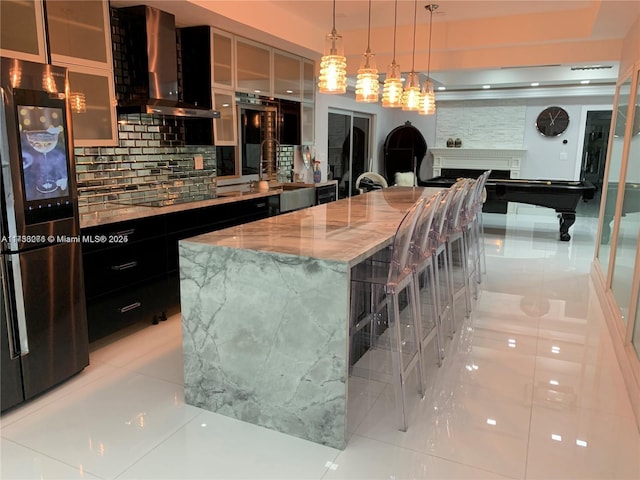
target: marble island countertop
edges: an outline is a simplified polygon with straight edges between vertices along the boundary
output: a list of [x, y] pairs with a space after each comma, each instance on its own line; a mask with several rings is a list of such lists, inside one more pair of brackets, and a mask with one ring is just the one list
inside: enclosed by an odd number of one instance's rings
[[381, 248], [389, 244], [404, 213], [423, 194], [432, 194], [440, 189], [436, 188], [394, 187], [329, 203], [250, 223], [193, 237], [186, 241], [200, 244], [277, 253], [341, 262], [354, 265]]
[[[275, 186], [266, 191], [261, 191], [256, 188], [252, 188], [250, 183], [244, 183], [231, 185], [220, 186], [216, 187], [216, 197], [204, 200], [184, 201], [178, 201], [173, 204], [168, 204], [160, 206], [129, 204], [118, 202], [111, 202], [89, 207], [88, 211], [81, 211], [80, 218], [80, 228], [86, 228], [129, 220], [133, 220], [153, 216], [229, 203], [244, 200], [263, 198], [281, 194], [284, 189], [280, 186]], [[336, 180], [315, 184], [291, 184], [300, 187], [307, 186], [311, 187], [335, 184]]]

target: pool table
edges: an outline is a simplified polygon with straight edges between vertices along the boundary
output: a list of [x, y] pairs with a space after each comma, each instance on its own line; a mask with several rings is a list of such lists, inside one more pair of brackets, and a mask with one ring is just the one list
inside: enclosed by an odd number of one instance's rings
[[[487, 201], [526, 203], [555, 209], [559, 216], [560, 241], [569, 241], [571, 237], [567, 230], [575, 223], [576, 208], [580, 199], [588, 200], [594, 198], [596, 187], [589, 181], [532, 180], [522, 179], [505, 179], [489, 178], [486, 184]], [[456, 178], [436, 177], [425, 181], [419, 183], [425, 186], [449, 186], [456, 182]]]

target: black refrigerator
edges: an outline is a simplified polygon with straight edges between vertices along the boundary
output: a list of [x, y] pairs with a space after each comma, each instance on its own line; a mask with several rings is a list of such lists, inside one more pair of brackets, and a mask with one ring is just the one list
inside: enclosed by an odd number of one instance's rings
[[0, 161], [1, 165], [0, 226], [1, 318], [0, 327], [1, 367], [0, 410], [4, 411], [36, 396], [82, 370], [89, 362], [80, 237], [71, 127], [71, 118], [67, 72], [65, 68], [1, 57], [0, 61], [2, 102], [0, 106]]

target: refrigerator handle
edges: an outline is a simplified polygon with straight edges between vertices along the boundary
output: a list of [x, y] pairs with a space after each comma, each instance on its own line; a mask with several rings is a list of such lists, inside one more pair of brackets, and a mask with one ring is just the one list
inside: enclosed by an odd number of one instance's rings
[[[1, 268], [4, 274], [2, 276], [3, 304], [0, 308], [4, 308], [9, 338], [9, 351], [11, 358], [16, 358], [20, 356], [26, 356], [29, 352], [28, 336], [26, 326], [26, 316], [24, 308], [24, 301], [21, 286], [21, 277], [19, 267], [19, 258], [17, 254], [10, 255], [0, 255]], [[11, 303], [11, 298], [15, 299], [15, 316]], [[6, 267], [7, 256], [10, 264], [11, 272]], [[16, 288], [16, 280], [18, 280], [18, 288]]]
[[8, 270], [6, 269], [5, 256], [0, 254], [0, 268], [2, 271], [1, 281], [2, 279], [2, 297], [3, 301], [0, 307], [3, 309], [8, 335], [8, 342], [10, 358], [14, 359], [19, 357], [19, 349], [14, 332], [13, 317], [11, 305], [10, 301], [11, 293], [8, 287], [8, 278], [7, 280]]

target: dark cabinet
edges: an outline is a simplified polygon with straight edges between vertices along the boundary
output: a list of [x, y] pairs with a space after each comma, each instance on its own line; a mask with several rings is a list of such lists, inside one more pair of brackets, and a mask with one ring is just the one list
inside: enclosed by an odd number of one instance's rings
[[336, 184], [329, 184], [331, 185], [316, 186], [316, 204], [318, 205], [331, 202], [337, 200], [337, 193]]
[[183, 239], [228, 227], [268, 217], [269, 213], [267, 198], [228, 203], [84, 229], [83, 258], [90, 342], [140, 321], [155, 322], [166, 317], [167, 313], [179, 307], [179, 281], [178, 242]]
[[300, 145], [301, 137], [301, 107], [299, 102], [284, 100], [279, 100], [280, 128], [280, 142], [284, 145]]
[[156, 320], [164, 315], [170, 306], [165, 300], [168, 287], [166, 276], [167, 253], [165, 223], [161, 217], [151, 217], [143, 219], [116, 223], [83, 230], [83, 259], [89, 335], [89, 340], [93, 341], [112, 333], [142, 319]]

